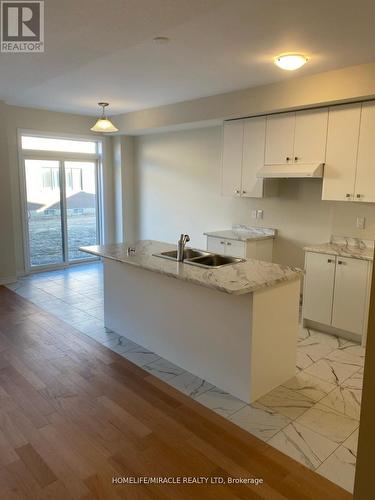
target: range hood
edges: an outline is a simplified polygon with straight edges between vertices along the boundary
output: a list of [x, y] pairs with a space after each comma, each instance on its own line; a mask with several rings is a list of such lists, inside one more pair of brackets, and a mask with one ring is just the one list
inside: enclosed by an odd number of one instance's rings
[[263, 166], [257, 173], [257, 178], [323, 178], [323, 173], [324, 163], [314, 163], [310, 164], [296, 163], [286, 164], [271, 165]]

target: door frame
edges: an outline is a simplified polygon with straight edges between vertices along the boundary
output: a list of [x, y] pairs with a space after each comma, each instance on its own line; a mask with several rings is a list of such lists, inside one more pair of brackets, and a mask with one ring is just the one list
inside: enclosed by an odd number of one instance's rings
[[[17, 130], [20, 188], [21, 214], [24, 265], [26, 275], [44, 271], [50, 271], [59, 269], [63, 269], [80, 264], [100, 260], [97, 256], [72, 261], [74, 262], [64, 261], [67, 254], [66, 208], [65, 203], [65, 174], [63, 166], [64, 161], [73, 161], [82, 162], [87, 161], [95, 163], [96, 167], [95, 183], [96, 185], [97, 233], [99, 245], [103, 240], [102, 185], [103, 140], [89, 135], [85, 136], [77, 136], [62, 134], [55, 134], [19, 129]], [[40, 266], [31, 266], [30, 259], [30, 248], [27, 207], [27, 189], [26, 184], [25, 161], [29, 159], [40, 160], [51, 160], [59, 162], [60, 182], [60, 193], [61, 207], [63, 212], [62, 217], [62, 233], [63, 255], [63, 262], [58, 264], [51, 264]], [[96, 142], [96, 154], [63, 152], [57, 151], [29, 150], [23, 150], [21, 140], [23, 135], [49, 138]]]

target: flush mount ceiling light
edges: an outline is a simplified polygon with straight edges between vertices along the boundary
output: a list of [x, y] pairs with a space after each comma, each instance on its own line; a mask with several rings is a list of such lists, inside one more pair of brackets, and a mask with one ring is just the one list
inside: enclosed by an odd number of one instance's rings
[[308, 61], [308, 57], [304, 55], [300, 54], [286, 54], [275, 57], [274, 62], [279, 68], [290, 71], [296, 70], [303, 66]]
[[97, 104], [102, 107], [102, 115], [91, 129], [91, 131], [98, 132], [106, 133], [117, 132], [119, 129], [115, 127], [111, 121], [106, 117], [105, 112], [105, 108], [110, 105], [108, 103], [101, 102]]

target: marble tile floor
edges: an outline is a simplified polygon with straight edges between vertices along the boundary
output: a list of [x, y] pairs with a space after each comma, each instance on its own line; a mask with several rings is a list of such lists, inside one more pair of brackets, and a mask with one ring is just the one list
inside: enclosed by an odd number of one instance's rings
[[360, 345], [332, 336], [302, 328], [299, 334], [296, 373], [295, 377], [249, 405], [131, 341], [104, 327], [102, 265], [98, 261], [61, 270], [30, 275], [9, 286], [13, 290], [139, 366], [281, 451], [349, 491], [353, 491], [365, 350]]

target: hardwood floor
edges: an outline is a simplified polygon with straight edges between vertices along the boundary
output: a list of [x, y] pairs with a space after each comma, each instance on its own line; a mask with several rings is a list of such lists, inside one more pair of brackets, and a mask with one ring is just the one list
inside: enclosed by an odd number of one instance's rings
[[[78, 331], [5, 288], [0, 286], [0, 493], [1, 499], [168, 499], [254, 499], [343, 500], [353, 498], [350, 494], [254, 437]], [[264, 484], [258, 486], [241, 484], [232, 485], [202, 484], [111, 484], [114, 477], [141, 477], [145, 476], [263, 478]]]

